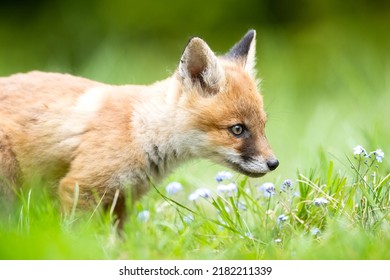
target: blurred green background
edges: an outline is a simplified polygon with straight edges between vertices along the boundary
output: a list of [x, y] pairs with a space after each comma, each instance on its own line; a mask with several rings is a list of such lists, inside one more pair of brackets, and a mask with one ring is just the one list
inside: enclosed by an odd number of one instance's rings
[[[213, 1], [209, 0], [185, 1], [70, 0], [64, 1], [36, 0], [2, 0], [0, 4], [0, 75], [5, 76], [13, 73], [35, 70], [66, 72], [113, 84], [136, 83], [150, 83], [173, 74], [187, 39], [195, 35], [204, 38], [216, 53], [225, 53], [249, 28], [255, 28], [258, 33], [257, 53], [259, 76], [262, 80], [262, 90], [269, 117], [267, 132], [271, 145], [281, 164], [277, 171], [268, 176], [269, 180], [294, 176], [298, 170], [319, 169], [325, 157], [335, 157], [345, 163], [345, 154], [351, 154], [352, 148], [358, 144], [366, 146], [369, 151], [379, 148], [384, 149], [385, 155], [390, 155], [390, 0], [315, 0], [267, 0]], [[216, 167], [204, 169], [205, 163], [198, 163], [181, 168], [177, 173], [199, 184], [212, 180]], [[183, 168], [192, 172], [182, 172]]]

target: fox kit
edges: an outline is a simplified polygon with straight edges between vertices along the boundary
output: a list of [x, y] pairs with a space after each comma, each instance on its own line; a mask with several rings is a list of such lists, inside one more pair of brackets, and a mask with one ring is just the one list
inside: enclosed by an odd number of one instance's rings
[[263, 108], [263, 100], [258, 91], [255, 75], [255, 31], [251, 30], [223, 56], [216, 56], [203, 39], [195, 37], [188, 42], [176, 71], [171, 77], [148, 86], [135, 85], [113, 86], [70, 75], [36, 72], [14, 75], [0, 79], [0, 191], [6, 193], [33, 174], [38, 174], [58, 184], [58, 192], [61, 203], [67, 214], [76, 203], [79, 208], [93, 207], [98, 202], [114, 211], [121, 227], [125, 217], [125, 194], [130, 189], [132, 199], [138, 199], [150, 189], [150, 180], [157, 182], [179, 164], [194, 158], [206, 158], [252, 177], [259, 177], [276, 168], [279, 163], [271, 151], [265, 133], [266, 114]]

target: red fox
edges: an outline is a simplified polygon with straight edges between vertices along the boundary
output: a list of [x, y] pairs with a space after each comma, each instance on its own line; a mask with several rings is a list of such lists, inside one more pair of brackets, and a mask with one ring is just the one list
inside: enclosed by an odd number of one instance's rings
[[59, 199], [66, 213], [70, 212], [76, 202], [79, 208], [93, 207], [98, 201], [106, 208], [112, 207], [121, 227], [126, 216], [125, 193], [131, 194], [132, 199], [138, 199], [149, 190], [151, 181], [157, 182], [181, 163], [194, 158], [206, 158], [252, 177], [259, 177], [277, 168], [279, 163], [270, 148], [265, 133], [266, 114], [263, 108], [263, 100], [257, 88], [255, 65], [256, 32], [252, 29], [224, 55], [218, 56], [212, 51], [205, 41], [197, 37], [190, 39], [184, 50], [177, 69], [171, 77], [148, 86], [138, 85], [115, 86], [65, 74], [33, 72], [0, 78], [0, 178], [0, 191], [7, 193], [14, 186], [18, 186], [32, 174], [38, 174], [58, 184]]

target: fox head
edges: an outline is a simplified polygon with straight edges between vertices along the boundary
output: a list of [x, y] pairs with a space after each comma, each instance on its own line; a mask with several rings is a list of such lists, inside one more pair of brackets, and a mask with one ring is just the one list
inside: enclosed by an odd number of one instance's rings
[[190, 112], [190, 128], [201, 131], [204, 136], [196, 140], [197, 151], [200, 155], [251, 177], [259, 177], [277, 168], [279, 164], [270, 147], [265, 134], [265, 127], [267, 116], [263, 108], [263, 99], [259, 92], [256, 78], [255, 61], [256, 31], [250, 30], [242, 39], [231, 48], [229, 52], [221, 56], [216, 56], [205, 41], [197, 37], [192, 38], [187, 45], [182, 55], [178, 69], [177, 76], [185, 92], [180, 105]]

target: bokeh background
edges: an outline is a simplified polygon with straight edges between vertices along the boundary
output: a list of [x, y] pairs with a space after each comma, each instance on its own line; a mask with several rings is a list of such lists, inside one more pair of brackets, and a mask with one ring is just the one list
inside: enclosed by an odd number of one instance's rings
[[[228, 50], [250, 27], [258, 31], [257, 55], [259, 76], [262, 80], [261, 87], [269, 117], [267, 132], [271, 144], [281, 163], [280, 168], [267, 178], [281, 180], [295, 175], [297, 170], [304, 171], [319, 169], [326, 160], [331, 159], [342, 166], [346, 162], [345, 155], [351, 155], [353, 146], [364, 145], [369, 151], [378, 148], [384, 149], [385, 156], [390, 154], [390, 0], [295, 0], [265, 0], [215, 1], [207, 0], [185, 1], [77, 0], [58, 1], [42, 0], [1, 0], [0, 5], [0, 75], [5, 76], [13, 73], [34, 70], [65, 72], [113, 84], [138, 83], [151, 83], [169, 76], [174, 72], [185, 44], [191, 36], [197, 35], [205, 39], [214, 51], [221, 54]], [[207, 184], [219, 167], [206, 162], [188, 164], [179, 169], [175, 175], [194, 184]]]

